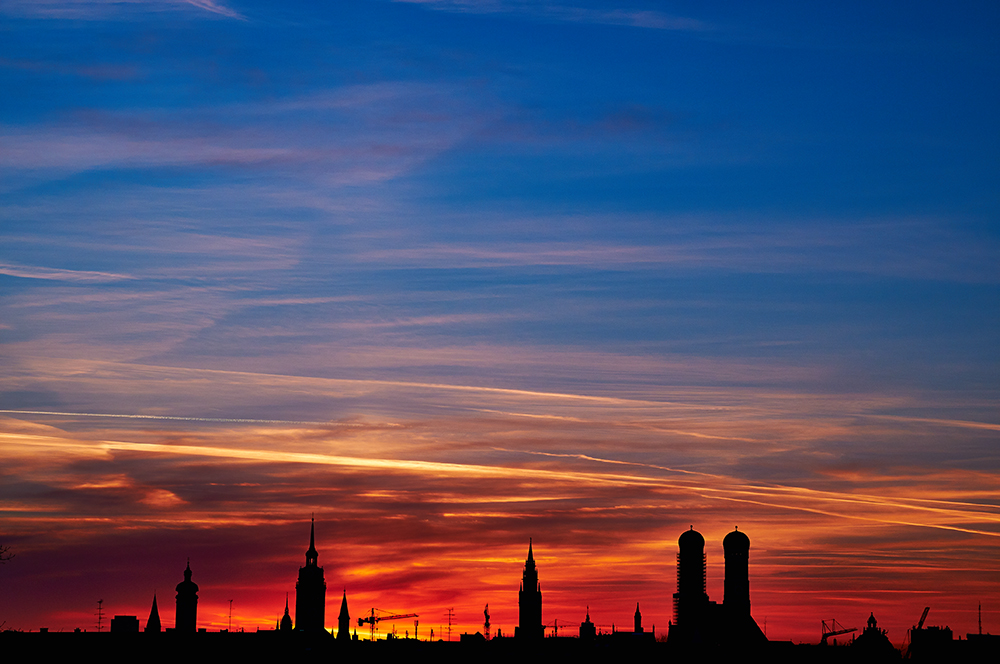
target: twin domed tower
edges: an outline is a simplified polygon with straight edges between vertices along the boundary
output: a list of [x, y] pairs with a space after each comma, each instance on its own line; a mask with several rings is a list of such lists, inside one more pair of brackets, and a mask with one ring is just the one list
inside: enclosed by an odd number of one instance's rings
[[709, 600], [706, 590], [706, 561], [704, 537], [692, 528], [681, 535], [678, 541], [677, 572], [677, 591], [674, 595], [675, 621], [671, 624], [668, 640], [679, 645], [699, 645], [722, 644], [735, 638], [747, 644], [766, 642], [766, 638], [752, 617], [750, 611], [748, 564], [750, 541], [746, 534], [736, 529], [724, 538], [725, 574], [724, 599], [721, 605]]

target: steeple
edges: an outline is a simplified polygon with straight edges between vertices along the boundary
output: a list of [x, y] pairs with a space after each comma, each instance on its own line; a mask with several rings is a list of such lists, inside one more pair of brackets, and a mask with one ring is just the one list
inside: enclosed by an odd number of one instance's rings
[[309, 548], [306, 553], [306, 566], [316, 566], [318, 563], [318, 553], [315, 548], [315, 526], [314, 515], [311, 521], [310, 544]]
[[292, 621], [289, 610], [288, 597], [286, 592], [286, 603], [283, 616], [282, 617], [279, 624], [279, 631], [291, 631], [293, 627]]
[[519, 594], [519, 623], [515, 631], [515, 637], [532, 640], [544, 638], [544, 629], [542, 621], [542, 600], [536, 565], [533, 556], [533, 542], [529, 537], [529, 549], [527, 558], [525, 562]]
[[311, 520], [309, 548], [306, 553], [306, 565], [300, 568], [296, 589], [296, 609], [294, 631], [318, 632], [325, 631], [325, 599], [326, 585], [323, 574], [323, 568], [318, 565], [318, 553], [315, 547], [315, 521], [314, 516]]
[[148, 633], [157, 633], [161, 632], [161, 624], [158, 611], [156, 595], [154, 591], [154, 596], [150, 613], [144, 631]]
[[343, 593], [341, 609], [338, 618], [338, 627], [337, 640], [350, 640], [350, 618], [346, 596], [346, 587]]

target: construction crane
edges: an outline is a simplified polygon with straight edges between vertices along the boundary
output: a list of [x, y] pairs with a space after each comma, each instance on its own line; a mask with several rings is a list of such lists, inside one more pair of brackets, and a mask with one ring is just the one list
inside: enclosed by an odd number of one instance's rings
[[921, 616], [916, 626], [907, 631], [907, 636], [903, 643], [902, 651], [904, 654], [904, 659], [911, 659], [910, 646], [911, 648], [914, 632], [923, 630], [922, 629], [930, 609], [930, 606], [924, 608]]
[[917, 630], [922, 629], [925, 621], [930, 609], [930, 606], [924, 608], [920, 619], [916, 628]]
[[857, 628], [846, 628], [834, 619], [822, 620], [822, 636], [820, 644], [823, 645], [827, 645], [827, 641], [829, 637], [855, 632], [857, 631]]
[[419, 617], [417, 613], [399, 614], [389, 614], [388, 612], [374, 608], [372, 608], [369, 615], [362, 618], [358, 618], [358, 626], [362, 626], [367, 623], [370, 627], [370, 640], [374, 641], [376, 637], [378, 623], [384, 620], [391, 620], [415, 617]]

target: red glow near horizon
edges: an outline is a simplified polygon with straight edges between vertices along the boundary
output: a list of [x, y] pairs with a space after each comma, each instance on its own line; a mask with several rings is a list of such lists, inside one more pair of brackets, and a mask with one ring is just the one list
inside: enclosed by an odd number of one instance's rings
[[[419, 615], [421, 637], [445, 635], [447, 607], [455, 608], [454, 633], [482, 631], [482, 608], [489, 602], [493, 629], [512, 634], [517, 618], [517, 588], [529, 537], [533, 537], [542, 587], [544, 622], [575, 633], [588, 607], [598, 629], [629, 629], [637, 601], [646, 627], [664, 634], [672, 615], [677, 537], [692, 524], [707, 538], [709, 596], [721, 602], [723, 577], [722, 537], [736, 525], [751, 537], [751, 597], [755, 616], [770, 638], [817, 642], [821, 618], [859, 626], [872, 610], [898, 643], [925, 604], [958, 633], [972, 630], [976, 603], [983, 598], [986, 624], [995, 616], [997, 511], [984, 501], [996, 492], [973, 473], [935, 472], [889, 482], [852, 469], [849, 481], [833, 477], [811, 487], [742, 481], [719, 472], [693, 472], [606, 456], [518, 451], [511, 435], [479, 449], [451, 444], [458, 428], [491, 439], [500, 419], [394, 426], [356, 421], [346, 428], [243, 425], [185, 430], [81, 429], [7, 419], [0, 441], [10, 474], [51, 487], [47, 493], [5, 502], [5, 528], [19, 555], [3, 572], [8, 582], [3, 619], [16, 629], [92, 627], [95, 598], [103, 597], [108, 614], [138, 615], [144, 624], [155, 591], [163, 625], [172, 626], [173, 589], [189, 556], [200, 591], [199, 625], [212, 630], [227, 628], [233, 599], [233, 629], [272, 629], [293, 586], [308, 543], [307, 513], [316, 512], [318, 550], [328, 586], [327, 627], [335, 626], [341, 590], [346, 588], [353, 621], [373, 608]], [[553, 451], [559, 449], [557, 429], [515, 416], [506, 422], [530, 442], [543, 430]], [[407, 456], [357, 455], [364, 449]], [[399, 635], [414, 627], [409, 621], [395, 626]]]

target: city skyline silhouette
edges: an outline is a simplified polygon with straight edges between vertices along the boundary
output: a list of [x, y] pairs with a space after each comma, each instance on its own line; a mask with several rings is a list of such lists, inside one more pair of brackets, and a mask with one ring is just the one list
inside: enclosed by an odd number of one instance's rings
[[[585, 642], [612, 639], [604, 648], [651, 648], [656, 642], [670, 646], [671, 652], [689, 655], [735, 650], [766, 653], [793, 661], [815, 657], [815, 653], [789, 651], [792, 640], [768, 640], [751, 614], [749, 537], [737, 527], [723, 538], [725, 561], [723, 602], [711, 601], [707, 591], [706, 539], [691, 526], [678, 537], [676, 548], [676, 580], [672, 615], [658, 637], [655, 625], [648, 630], [643, 625], [640, 603], [636, 601], [631, 630], [611, 624], [610, 630], [598, 627], [591, 619], [591, 605], [586, 605], [585, 616], [579, 623], [563, 620], [561, 637]], [[358, 628], [362, 628], [361, 640], [411, 641], [410, 630], [396, 631], [396, 621], [420, 616], [416, 613], [394, 615], [375, 607], [352, 622], [345, 585], [335, 626], [325, 624], [326, 584], [316, 545], [315, 515], [310, 520], [309, 544], [294, 587], [295, 609], [293, 618], [286, 593], [283, 616], [269, 629], [256, 628], [255, 633], [299, 634], [303, 638], [331, 637], [343, 645], [359, 641]], [[836, 636], [849, 635], [852, 655], [833, 655], [829, 657], [891, 662], [903, 655], [918, 658], [953, 656], [971, 647], [978, 656], [1000, 651], [1000, 637], [983, 636], [980, 609], [979, 637], [969, 633], [970, 646], [954, 640], [952, 629], [923, 625], [931, 607], [926, 607], [917, 625], [907, 632], [906, 638], [897, 649], [871, 611], [865, 629], [845, 628], [834, 620], [823, 622], [821, 649], [836, 645]], [[517, 624], [505, 634], [501, 626], [491, 629], [489, 603], [485, 609], [483, 630], [475, 633], [462, 632], [457, 641], [471, 644], [506, 643], [530, 650], [550, 638], [554, 643], [560, 636], [558, 619], [545, 622], [539, 570], [535, 561], [533, 538], [529, 538], [528, 549], [517, 594]], [[198, 588], [188, 559], [181, 582], [176, 585], [174, 626], [162, 626], [155, 591], [148, 617], [143, 624], [138, 617], [124, 614], [104, 615], [101, 599], [97, 633], [101, 632], [101, 621], [107, 619], [106, 631], [120, 635], [165, 632], [181, 639], [211, 631], [197, 623]], [[451, 624], [454, 609], [448, 608], [449, 629], [445, 638], [439, 626], [437, 640], [452, 641]], [[425, 627], [425, 642], [435, 641], [434, 632]], [[414, 622], [412, 641], [419, 641], [418, 621]], [[234, 632], [231, 615], [223, 633]], [[381, 622], [392, 627], [383, 633]], [[93, 631], [76, 627], [74, 633]], [[38, 632], [49, 632], [49, 627], [39, 627]], [[235, 633], [246, 632], [238, 624]]]
[[[863, 631], [824, 620], [820, 644], [796, 644], [787, 640], [768, 640], [752, 616], [749, 577], [750, 538], [736, 528], [722, 540], [726, 558], [723, 602], [711, 601], [707, 593], [705, 538], [691, 527], [678, 537], [674, 613], [665, 633], [657, 637], [655, 626], [647, 630], [637, 601], [630, 631], [622, 628], [600, 629], [591, 621], [590, 605], [578, 626], [563, 621], [561, 636], [558, 621], [545, 622], [539, 572], [531, 538], [517, 594], [518, 622], [512, 633], [491, 629], [489, 603], [485, 605], [483, 631], [452, 636], [453, 608], [448, 608], [448, 636], [431, 631], [421, 641], [415, 620], [412, 638], [409, 630], [398, 632], [395, 621], [420, 616], [416, 613], [394, 614], [374, 607], [353, 626], [344, 588], [336, 631], [325, 626], [325, 579], [317, 558], [315, 517], [310, 519], [309, 545], [295, 585], [295, 617], [291, 617], [287, 594], [282, 617], [271, 629], [245, 630], [230, 624], [214, 633], [229, 641], [209, 640], [210, 630], [197, 624], [198, 591], [189, 560], [176, 590], [174, 626], [162, 627], [156, 594], [144, 626], [136, 615], [104, 615], [103, 600], [98, 602], [98, 630], [76, 629], [66, 638], [43, 627], [27, 633], [34, 647], [45, 647], [52, 656], [90, 656], [98, 646], [107, 657], [126, 652], [204, 658], [211, 653], [261, 661], [298, 652], [335, 654], [352, 659], [380, 660], [404, 655], [398, 648], [448, 644], [460, 649], [423, 653], [443, 661], [466, 661], [469, 656], [498, 658], [516, 656], [533, 661], [552, 661], [558, 658], [595, 656], [625, 658], [668, 656], [687, 659], [722, 656], [755, 656], [778, 662], [895, 662], [903, 658], [919, 661], [989, 660], [1000, 653], [1000, 635], [969, 633], [965, 642], [946, 627], [924, 626], [930, 607], [925, 608], [918, 623], [908, 630], [905, 642], [897, 649], [871, 611]], [[0, 631], [8, 647], [26, 647], [23, 630]], [[393, 652], [372, 650], [381, 640], [398, 647]], [[85, 639], [89, 633], [109, 639], [100, 643]], [[358, 628], [368, 624], [370, 634], [358, 637]], [[852, 635], [838, 647], [836, 636]], [[393, 624], [383, 635], [379, 623]], [[107, 635], [100, 633], [107, 617]]]
[[[0, 630], [89, 630], [146, 625], [155, 601], [162, 634], [176, 622], [178, 591], [197, 630], [337, 630], [345, 600], [352, 633], [475, 634], [489, 628], [511, 637], [530, 611], [532, 633], [574, 635], [605, 634], [667, 636], [677, 602], [694, 617], [692, 641], [718, 641], [716, 624], [752, 640], [815, 642], [884, 633], [898, 647], [929, 606], [925, 643], [1000, 625], [1000, 166], [999, 3], [707, 3], [640, 0], [363, 0], [325, 4], [263, 0], [4, 0], [0, 10]], [[677, 539], [693, 529], [703, 540], [704, 567], [689, 568], [693, 595], [677, 588]]]

